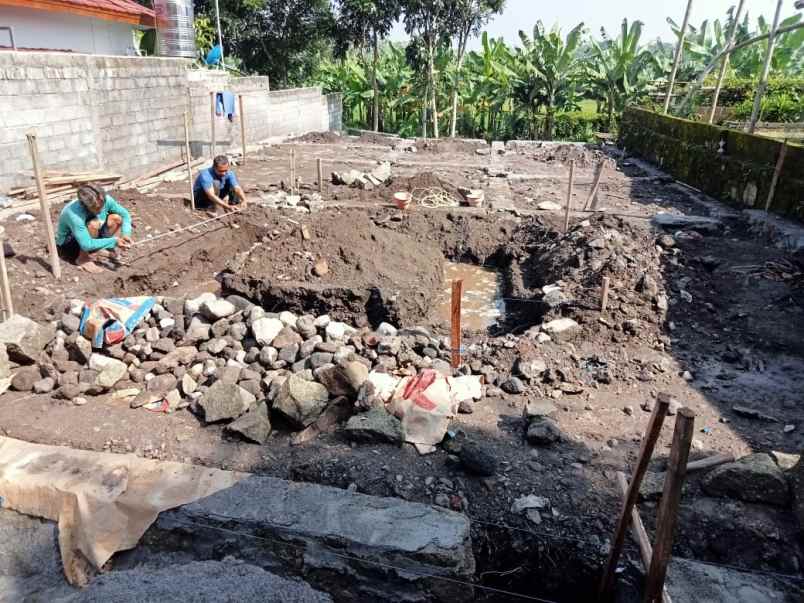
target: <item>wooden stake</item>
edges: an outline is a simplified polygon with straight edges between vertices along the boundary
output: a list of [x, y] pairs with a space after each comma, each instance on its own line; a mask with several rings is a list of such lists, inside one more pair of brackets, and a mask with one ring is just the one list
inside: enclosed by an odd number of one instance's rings
[[295, 176], [295, 149], [291, 149], [290, 152], [290, 194], [292, 195], [294, 194]]
[[[723, 57], [716, 87], [712, 99], [712, 104], [708, 121], [709, 124], [712, 124], [715, 116], [720, 93], [730, 58], [729, 53]], [[734, 22], [729, 35], [727, 49], [731, 49], [734, 45], [738, 28], [740, 18], [744, 5], [745, 0], [739, 0], [737, 9], [733, 16]]]
[[678, 511], [684, 482], [691, 443], [694, 431], [695, 413], [687, 408], [681, 408], [677, 414], [668, 468], [665, 479], [662, 497], [658, 512], [655, 544], [647, 577], [643, 602], [654, 603], [660, 601], [671, 556]]
[[[645, 571], [649, 568], [652, 555], [652, 547], [646, 530], [640, 516], [638, 508], [634, 506], [631, 516], [631, 522], [632, 534], [639, 547], [642, 560]], [[628, 487], [627, 478], [623, 472], [618, 471], [615, 475], [623, 497], [627, 495]], [[673, 603], [666, 589], [663, 589], [663, 599], [664, 603]]]
[[459, 279], [452, 281], [451, 314], [451, 359], [453, 368], [458, 368], [461, 363], [461, 307], [462, 287], [463, 281]]
[[216, 94], [213, 90], [211, 93], [210, 91], [211, 111], [211, 155], [213, 159], [216, 155], [216, 106], [215, 108], [216, 100]]
[[782, 143], [775, 168], [765, 206], [765, 211], [768, 212], [773, 201], [778, 182], [784, 163], [787, 152], [787, 143], [788, 139], [785, 139]]
[[189, 113], [185, 110], [184, 116], [185, 151], [187, 162], [187, 168], [190, 191], [191, 206], [192, 210], [196, 209], [194, 194], [194, 184], [192, 176], [192, 165], [191, 167], [192, 159], [190, 149], [189, 120]]
[[683, 53], [683, 49], [686, 35], [687, 28], [691, 13], [692, 4], [692, 0], [688, 0], [686, 11], [683, 21], [676, 51], [665, 100], [663, 112], [664, 114], [668, 113], [672, 97], [672, 93], [676, 77]]
[[40, 163], [36, 134], [32, 132], [26, 134], [33, 165], [33, 169], [36, 181], [42, 215], [42, 219], [45, 225], [46, 236], [51, 258], [51, 266], [53, 274], [56, 279], [61, 279], [61, 274], [60, 261], [56, 244], [53, 226], [51, 221], [49, 200], [45, 190]]
[[10, 318], [14, 314], [13, 303], [10, 288], [5, 259], [4, 244], [5, 231], [4, 227], [0, 227], [0, 286], [2, 290], [3, 306], [6, 318]]
[[605, 163], [602, 159], [598, 165], [593, 184], [592, 188], [588, 197], [584, 205], [584, 211], [588, 210], [592, 207], [596, 206], [595, 200], [604, 168]]
[[574, 160], [571, 160], [570, 163], [569, 180], [565, 213], [564, 230], [565, 233], [568, 232], [569, 228], [570, 215], [572, 200], [574, 180], [574, 170], [575, 164]]
[[646, 472], [656, 443], [660, 435], [663, 422], [669, 408], [670, 397], [659, 396], [655, 406], [643, 440], [636, 466], [628, 490], [627, 495], [623, 503], [617, 523], [605, 570], [600, 583], [598, 593], [601, 600], [611, 592], [614, 582], [616, 569], [624, 544], [625, 535], [631, 515], [632, 510], [638, 497], [641, 483]]
[[603, 277], [602, 282], [601, 306], [600, 311], [605, 312], [607, 308], [608, 299], [609, 293], [610, 281], [610, 277]]
[[240, 116], [241, 142], [242, 140], [242, 164], [245, 165], [246, 163], [246, 147], [245, 120], [245, 116], [243, 108], [243, 95], [239, 95], [238, 97]]
[[317, 158], [317, 169], [318, 181], [319, 193], [323, 194], [324, 190], [323, 171], [323, 161], [321, 158]]
[[762, 69], [759, 82], [756, 88], [754, 103], [751, 117], [746, 129], [746, 133], [753, 134], [761, 113], [761, 102], [767, 89], [767, 82], [776, 42], [776, 36], [783, 4], [783, 0], [778, 0], [773, 22], [771, 29], [769, 33], [767, 50]]
[[687, 468], [687, 473], [694, 471], [711, 468], [723, 464], [733, 462], [736, 460], [735, 454], [726, 453], [724, 454], [719, 454], [709, 457], [688, 463]]

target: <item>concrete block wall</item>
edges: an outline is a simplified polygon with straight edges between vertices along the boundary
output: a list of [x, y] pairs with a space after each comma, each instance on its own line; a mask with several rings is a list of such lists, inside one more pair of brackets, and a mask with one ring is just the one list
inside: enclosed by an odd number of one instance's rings
[[[340, 96], [325, 96], [318, 87], [270, 92], [268, 77], [231, 77], [224, 72], [198, 69], [187, 59], [118, 57], [56, 53], [20, 53], [0, 52], [0, 151], [5, 159], [0, 164], [0, 194], [13, 187], [32, 185], [31, 164], [25, 134], [30, 129], [35, 129], [44, 166], [48, 170], [98, 170], [118, 172], [126, 176], [144, 173], [152, 166], [181, 159], [184, 151], [184, 113], [189, 112], [191, 152], [194, 157], [211, 156], [211, 92], [227, 89], [243, 97], [247, 143], [252, 144], [270, 137], [330, 129], [331, 125], [340, 126]], [[240, 115], [230, 121], [224, 116], [215, 117], [216, 151], [222, 153], [241, 149]]]

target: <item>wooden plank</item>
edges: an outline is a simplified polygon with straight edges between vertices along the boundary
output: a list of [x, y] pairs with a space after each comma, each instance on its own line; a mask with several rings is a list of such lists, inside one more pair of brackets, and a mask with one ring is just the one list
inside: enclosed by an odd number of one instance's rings
[[688, 463], [687, 468], [687, 473], [694, 471], [706, 469], [721, 465], [727, 463], [734, 462], [736, 459], [735, 455], [730, 453], [723, 454], [718, 454], [713, 456]]
[[647, 470], [656, 443], [661, 432], [663, 421], [668, 412], [670, 400], [669, 396], [659, 396], [656, 403], [647, 428], [626, 497], [621, 508], [607, 562], [598, 590], [599, 598], [603, 599], [611, 593], [615, 578], [617, 565], [624, 545], [625, 535], [630, 519], [632, 510], [637, 500], [642, 480]]
[[317, 172], [319, 193], [323, 194], [324, 190], [323, 171], [323, 161], [321, 158], [317, 158]]
[[570, 214], [572, 202], [574, 179], [575, 160], [571, 160], [570, 162], [568, 187], [566, 204], [564, 226], [564, 233], [568, 232], [569, 228]]
[[460, 367], [461, 361], [461, 302], [463, 281], [460, 279], [452, 280], [451, 317], [451, 355], [452, 367], [456, 368]]
[[607, 308], [609, 293], [610, 281], [610, 277], [603, 277], [602, 282], [601, 305], [600, 311], [605, 312]]
[[7, 271], [4, 249], [4, 244], [5, 231], [4, 227], [0, 227], [0, 287], [2, 292], [3, 302], [3, 306], [7, 319], [14, 314], [13, 303]]
[[[631, 518], [631, 528], [632, 534], [639, 547], [642, 560], [645, 571], [649, 568], [652, 555], [652, 547], [646, 530], [643, 523], [637, 506], [633, 506]], [[627, 478], [623, 472], [618, 471], [615, 475], [623, 497], [627, 495], [628, 487]], [[672, 600], [665, 587], [663, 590], [663, 599], [664, 603], [672, 603]]]
[[51, 261], [51, 266], [54, 277], [58, 280], [61, 278], [60, 260], [55, 240], [55, 236], [53, 226], [50, 215], [50, 207], [43, 180], [41, 170], [36, 134], [32, 132], [26, 134], [36, 180], [42, 215], [42, 220], [45, 225], [45, 234], [47, 238], [47, 244], [50, 251]]
[[643, 601], [647, 603], [655, 603], [661, 600], [661, 596], [671, 555], [683, 486], [687, 470], [687, 462], [694, 431], [695, 413], [688, 408], [681, 408], [677, 414], [668, 468], [665, 479], [663, 493], [658, 512], [655, 544], [646, 581]]

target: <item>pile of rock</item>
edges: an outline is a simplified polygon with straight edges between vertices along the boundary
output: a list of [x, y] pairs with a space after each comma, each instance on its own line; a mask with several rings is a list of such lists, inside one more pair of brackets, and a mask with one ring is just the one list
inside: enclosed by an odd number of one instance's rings
[[[257, 443], [265, 442], [271, 431], [271, 417], [278, 414], [300, 431], [316, 423], [328, 409], [346, 397], [353, 411], [366, 413], [349, 422], [347, 430], [356, 438], [401, 442], [399, 420], [384, 411], [400, 376], [412, 375], [428, 367], [452, 377], [448, 342], [420, 328], [398, 330], [385, 322], [376, 329], [358, 329], [325, 316], [297, 315], [290, 312], [270, 313], [238, 296], [220, 298], [209, 292], [193, 299], [158, 298], [151, 312], [123, 342], [96, 351], [78, 331], [82, 301], [74, 300], [56, 326], [41, 326], [19, 316], [19, 331], [34, 335], [41, 328], [41, 337], [25, 339], [21, 352], [9, 342], [8, 346], [26, 366], [17, 370], [11, 385], [15, 390], [51, 393], [56, 398], [83, 404], [88, 396], [112, 393], [115, 397], [129, 399], [131, 407], [170, 413], [188, 407], [209, 423], [227, 423], [227, 429]], [[0, 336], [0, 341], [11, 341], [12, 335]]]
[[353, 169], [347, 172], [332, 172], [331, 179], [333, 184], [361, 188], [365, 190], [370, 190], [386, 183], [390, 180], [392, 172], [390, 162], [381, 162], [375, 169], [368, 172], [362, 172]]

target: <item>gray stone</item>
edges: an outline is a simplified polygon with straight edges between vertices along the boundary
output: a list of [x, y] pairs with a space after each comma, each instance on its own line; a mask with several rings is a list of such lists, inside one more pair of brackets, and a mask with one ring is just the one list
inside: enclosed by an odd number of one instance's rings
[[62, 316], [60, 323], [60, 327], [66, 334], [70, 334], [77, 333], [80, 327], [80, 318], [72, 314], [67, 313]]
[[568, 341], [576, 336], [580, 329], [580, 325], [575, 321], [569, 318], [560, 318], [541, 325], [541, 330], [549, 335], [555, 341], [563, 342]]
[[273, 407], [287, 417], [296, 427], [303, 428], [314, 422], [320, 415], [326, 407], [329, 397], [328, 390], [324, 385], [306, 380], [295, 374], [290, 377], [282, 384]]
[[184, 395], [188, 395], [193, 393], [198, 389], [198, 385], [195, 379], [188, 373], [185, 373], [181, 379], [181, 390]]
[[356, 441], [369, 443], [382, 442], [401, 444], [403, 437], [401, 421], [389, 413], [383, 408], [376, 408], [363, 413], [352, 416], [348, 421], [345, 428], [345, 434], [350, 438]]
[[534, 419], [552, 416], [557, 410], [556, 406], [552, 402], [545, 400], [529, 400], [526, 404], [524, 410], [524, 417], [529, 421]]
[[237, 309], [234, 304], [224, 299], [216, 299], [212, 300], [206, 301], [201, 304], [200, 311], [205, 317], [212, 321], [216, 321], [220, 319], [225, 318], [235, 313]]
[[652, 220], [655, 225], [674, 231], [676, 230], [689, 229], [705, 233], [710, 233], [717, 232], [722, 226], [722, 222], [717, 219], [703, 216], [683, 215], [676, 215], [665, 213], [661, 213], [654, 216]]
[[256, 320], [252, 323], [252, 331], [258, 344], [262, 346], [271, 345], [273, 341], [283, 329], [284, 325], [281, 320], [273, 318], [267, 318], [263, 317]]
[[253, 395], [258, 399], [262, 398], [263, 394], [261, 384], [259, 380], [242, 380], [238, 382], [239, 386]]
[[228, 334], [230, 326], [231, 326], [228, 320], [224, 319], [220, 319], [213, 323], [210, 330], [213, 337], [216, 338], [220, 338], [224, 337]]
[[458, 453], [461, 463], [466, 470], [477, 475], [488, 477], [493, 476], [497, 470], [497, 462], [493, 454], [489, 449], [474, 442], [464, 442]]
[[91, 342], [79, 334], [73, 339], [68, 339], [66, 343], [67, 350], [71, 359], [83, 365], [87, 364], [93, 352]]
[[450, 363], [444, 360], [439, 359], [435, 359], [432, 364], [432, 368], [446, 377], [451, 377], [453, 372], [452, 367]]
[[521, 377], [530, 381], [538, 381], [547, 369], [545, 361], [540, 358], [531, 358], [529, 359], [519, 358], [516, 365], [516, 373]]
[[301, 316], [296, 323], [296, 328], [303, 338], [308, 339], [316, 336], [317, 330], [314, 317], [309, 316]]
[[[221, 548], [220, 535], [210, 530], [187, 530], [187, 524], [217, 526], [245, 535], [260, 536], [263, 545], [255, 547], [253, 538], [242, 537], [229, 539], [227, 552], [248, 561], [259, 558], [263, 563], [295, 575], [304, 575], [331, 589], [336, 587], [340, 599], [354, 601], [400, 600], [413, 601], [467, 601], [473, 598], [473, 588], [462, 583], [471, 580], [475, 570], [468, 517], [461, 514], [399, 499], [367, 496], [347, 490], [307, 483], [293, 483], [273, 478], [253, 476], [194, 503], [162, 513], [142, 541], [158, 543], [179, 541], [197, 557], [210, 558]], [[352, 558], [357, 556], [367, 562], [350, 564], [348, 579], [344, 579], [344, 560], [332, 553]], [[304, 555], [289, 555], [283, 542], [292, 542], [304, 550]], [[407, 570], [376, 572], [376, 563], [388, 564]], [[422, 578], [422, 574], [444, 576], [460, 583], [437, 580]], [[286, 601], [268, 597], [265, 601]], [[186, 602], [187, 596], [176, 598]]]
[[184, 337], [187, 342], [193, 343], [197, 343], [209, 340], [210, 336], [210, 331], [211, 325], [207, 322], [199, 317], [193, 317], [187, 329]]
[[561, 432], [559, 426], [553, 419], [547, 418], [543, 418], [532, 421], [528, 427], [527, 436], [529, 443], [536, 445], [548, 445], [558, 441], [561, 437]]
[[82, 391], [81, 387], [77, 384], [64, 384], [55, 392], [54, 397], [59, 399], [70, 400], [74, 399], [76, 397], [81, 395]]
[[217, 298], [215, 294], [210, 292], [206, 292], [193, 299], [187, 299], [184, 306], [184, 315], [191, 316], [198, 313], [205, 302], [214, 302]]
[[332, 396], [342, 396], [354, 397], [368, 377], [369, 370], [364, 364], [354, 361], [348, 361], [339, 366], [325, 366], [315, 371], [316, 376], [326, 388]]
[[389, 323], [383, 322], [377, 328], [376, 332], [379, 336], [384, 337], [395, 337], [398, 333], [398, 329]]
[[246, 315], [250, 312], [251, 308], [255, 305], [247, 299], [241, 296], [237, 295], [228, 295], [225, 299], [236, 307], [237, 311], [241, 311]]
[[520, 379], [516, 377], [511, 377], [501, 384], [501, 389], [508, 394], [517, 395], [524, 393], [526, 391], [526, 387]]
[[331, 353], [333, 354], [337, 352], [340, 346], [334, 342], [321, 342], [316, 345], [314, 350], [327, 353]]
[[248, 328], [246, 324], [241, 322], [236, 322], [229, 327], [228, 334], [231, 338], [237, 341], [243, 341], [246, 336], [248, 332]]
[[248, 408], [257, 401], [254, 395], [233, 383], [226, 383], [217, 380], [213, 385], [209, 387], [199, 400], [198, 404], [204, 413], [204, 418], [207, 423], [212, 423], [224, 420], [239, 418]]
[[226, 431], [237, 433], [248, 441], [258, 444], [264, 444], [270, 435], [272, 428], [268, 415], [268, 410], [265, 403], [259, 403], [253, 408], [228, 425]]
[[220, 354], [228, 347], [229, 343], [226, 339], [220, 338], [210, 339], [206, 346], [206, 350], [211, 354], [216, 355]]
[[474, 410], [474, 403], [470, 400], [462, 400], [459, 404], [458, 409], [458, 413], [463, 414], [473, 414]]
[[704, 477], [702, 484], [704, 491], [711, 496], [734, 498], [748, 502], [753, 502], [781, 506], [786, 506], [790, 500], [790, 494], [787, 482], [782, 472], [770, 456], [764, 453], [758, 453], [746, 456], [732, 463], [728, 463], [715, 468]]
[[168, 373], [160, 375], [154, 376], [154, 378], [148, 381], [146, 388], [148, 392], [158, 393], [163, 395], [176, 388], [178, 381], [176, 377], [173, 374]]
[[40, 354], [51, 340], [55, 338], [56, 328], [49, 324], [40, 324], [19, 314], [15, 314], [0, 323], [0, 343], [5, 344], [8, 356], [11, 360], [20, 364], [31, 364], [37, 361]]
[[38, 366], [27, 366], [19, 369], [14, 373], [11, 382], [11, 389], [24, 392], [31, 391], [33, 390], [34, 386], [41, 378], [41, 373]]
[[268, 367], [272, 367], [278, 358], [278, 352], [274, 347], [266, 346], [261, 349], [259, 357], [259, 362], [264, 366]]
[[274, 339], [271, 344], [274, 348], [280, 349], [294, 345], [300, 345], [303, 341], [302, 337], [294, 330], [290, 327], [285, 326]]
[[798, 520], [799, 526], [804, 526], [804, 454], [800, 454], [797, 464], [789, 470], [790, 479], [793, 498], [793, 509]]
[[323, 352], [315, 352], [310, 355], [309, 359], [311, 368], [314, 370], [328, 364], [332, 364], [334, 354]]
[[299, 348], [299, 344], [292, 344], [285, 347], [279, 348], [279, 359], [289, 364], [291, 364], [295, 362], [298, 356]]
[[119, 381], [127, 376], [128, 368], [126, 364], [119, 360], [98, 354], [92, 354], [89, 360], [89, 366], [91, 370], [99, 371], [94, 384], [107, 389], [111, 389]]
[[161, 338], [152, 344], [153, 350], [167, 354], [177, 349], [173, 340], [168, 338]]
[[231, 384], [236, 384], [240, 379], [240, 374], [242, 369], [238, 366], [226, 366], [218, 371], [219, 376], [219, 380], [224, 383]]
[[33, 384], [33, 391], [38, 394], [49, 393], [53, 390], [55, 386], [55, 382], [53, 378], [49, 377], [46, 377], [41, 379]]

